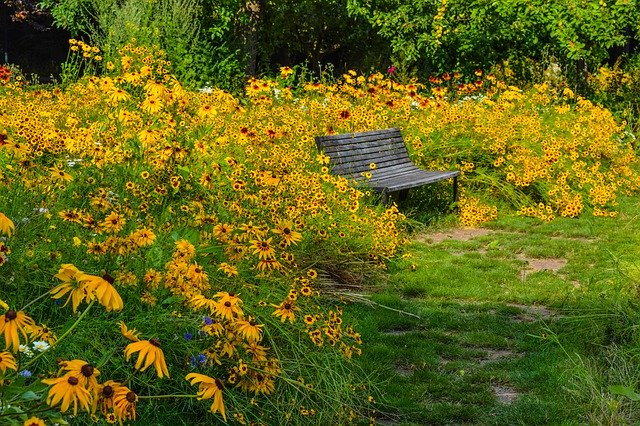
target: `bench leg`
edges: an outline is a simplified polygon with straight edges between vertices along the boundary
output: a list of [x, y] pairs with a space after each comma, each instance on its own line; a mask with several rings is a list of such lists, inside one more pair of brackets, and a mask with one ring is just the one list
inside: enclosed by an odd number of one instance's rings
[[456, 175], [453, 179], [453, 196], [455, 205], [455, 209], [456, 213], [459, 212], [459, 208], [457, 204], [459, 200], [458, 187], [458, 178]]
[[382, 201], [383, 205], [387, 206], [389, 203], [389, 195], [388, 191], [384, 190], [382, 192]]
[[400, 191], [399, 192], [398, 199], [403, 202], [407, 199], [409, 191], [409, 189], [405, 189]]

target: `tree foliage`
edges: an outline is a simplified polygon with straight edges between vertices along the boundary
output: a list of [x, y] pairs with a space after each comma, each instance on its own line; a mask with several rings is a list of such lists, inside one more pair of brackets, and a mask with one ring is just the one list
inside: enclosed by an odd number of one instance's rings
[[528, 58], [537, 59], [552, 56], [564, 66], [579, 62], [586, 66], [596, 66], [612, 55], [612, 49], [625, 47], [638, 29], [640, 21], [640, 10], [635, 0], [619, 0], [615, 1], [597, 0], [508, 0], [504, 1], [478, 0], [348, 0], [348, 10], [351, 15], [364, 17], [390, 43], [397, 62], [405, 66], [414, 66], [431, 71], [438, 72], [477, 67], [488, 67], [500, 61], [515, 58]]

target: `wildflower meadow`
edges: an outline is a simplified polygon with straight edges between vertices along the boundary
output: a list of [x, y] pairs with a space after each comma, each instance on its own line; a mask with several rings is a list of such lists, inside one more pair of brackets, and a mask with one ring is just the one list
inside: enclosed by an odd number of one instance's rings
[[[522, 215], [548, 222], [560, 217], [616, 216], [619, 196], [636, 192], [640, 185], [634, 136], [608, 111], [562, 87], [542, 83], [526, 90], [508, 85], [496, 73], [444, 74], [421, 83], [392, 75], [347, 73], [335, 80], [305, 79], [299, 69], [283, 67], [274, 79], [250, 79], [242, 98], [217, 89], [191, 90], [180, 84], [162, 50], [127, 44], [113, 61], [105, 61], [97, 48], [72, 39], [72, 52], [83, 77], [65, 85], [29, 86], [6, 69], [0, 73], [0, 332], [5, 338], [0, 354], [0, 424], [213, 424], [342, 424], [375, 421], [376, 382], [353, 362], [368, 347], [357, 326], [342, 320], [345, 299], [335, 292], [335, 284], [351, 275], [383, 273], [390, 263], [406, 254], [412, 219], [395, 204], [381, 205], [376, 194], [330, 173], [330, 158], [315, 149], [314, 136], [395, 127], [401, 128], [413, 160], [424, 168], [462, 171], [457, 219], [463, 226], [475, 226], [503, 215]], [[448, 198], [451, 188], [444, 183], [416, 196]]]

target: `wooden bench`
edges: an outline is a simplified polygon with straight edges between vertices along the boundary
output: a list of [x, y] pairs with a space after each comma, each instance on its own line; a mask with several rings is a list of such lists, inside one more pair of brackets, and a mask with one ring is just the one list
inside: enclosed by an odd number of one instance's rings
[[[453, 178], [453, 193], [454, 201], [458, 201], [457, 178], [461, 171], [430, 171], [419, 168], [411, 160], [399, 128], [354, 133], [320, 136], [315, 138], [317, 148], [330, 158], [333, 173], [355, 181], [382, 194], [382, 200], [386, 205], [389, 200], [389, 194], [401, 190], [404, 197], [408, 189]], [[370, 173], [372, 177], [366, 177]]]

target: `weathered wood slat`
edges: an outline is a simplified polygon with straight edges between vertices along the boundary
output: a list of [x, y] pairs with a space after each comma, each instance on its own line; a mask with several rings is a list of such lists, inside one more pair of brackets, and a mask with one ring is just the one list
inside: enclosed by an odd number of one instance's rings
[[[361, 185], [383, 193], [383, 198], [386, 202], [388, 193], [407, 189], [448, 179], [454, 179], [454, 198], [457, 202], [457, 177], [461, 175], [459, 171], [430, 171], [419, 168], [413, 163], [408, 154], [404, 140], [398, 128], [394, 128], [365, 132], [332, 135], [316, 137], [316, 144], [319, 150], [323, 151], [330, 159], [333, 173], [356, 181]], [[370, 164], [375, 162], [375, 168], [371, 169]], [[362, 175], [372, 174], [370, 179]]]

